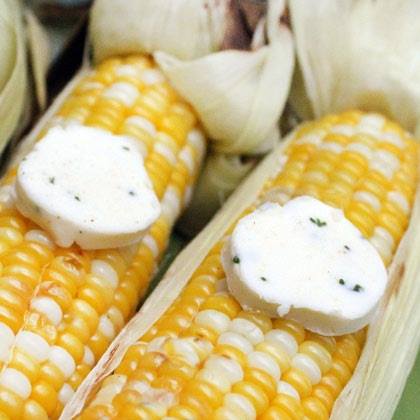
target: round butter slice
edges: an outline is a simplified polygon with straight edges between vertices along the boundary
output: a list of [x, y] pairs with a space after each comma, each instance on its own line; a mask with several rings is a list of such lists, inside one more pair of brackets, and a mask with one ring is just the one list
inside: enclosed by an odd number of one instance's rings
[[143, 159], [135, 141], [127, 137], [113, 135], [98, 129], [81, 126], [70, 126], [65, 128], [59, 127], [50, 129], [45, 136], [21, 162], [18, 169], [15, 186], [16, 206], [21, 213], [48, 231], [59, 246], [67, 247], [75, 243], [85, 249], [97, 249], [122, 247], [139, 241], [150, 226], [159, 216], [161, 210], [159, 201], [153, 189], [151, 181], [145, 169]]
[[300, 322], [308, 330], [325, 335], [340, 335], [356, 331], [369, 323], [387, 284], [387, 271], [377, 251], [352, 223], [346, 219], [342, 211], [329, 206], [314, 198], [303, 196], [290, 201], [283, 206], [275, 203], [266, 203], [239, 221], [223, 250], [222, 259], [227, 278], [228, 288], [245, 309], [260, 311], [272, 317], [283, 317]]

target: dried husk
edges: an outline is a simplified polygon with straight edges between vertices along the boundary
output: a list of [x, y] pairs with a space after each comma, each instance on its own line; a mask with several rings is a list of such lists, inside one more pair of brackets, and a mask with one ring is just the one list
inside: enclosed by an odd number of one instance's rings
[[[407, 376], [414, 361], [420, 338], [420, 313], [417, 309], [417, 303], [420, 298], [420, 282], [416, 281], [420, 273], [420, 261], [417, 255], [420, 248], [420, 194], [417, 193], [409, 226], [400, 244], [389, 270], [389, 286], [373, 321], [370, 325], [365, 346], [353, 376], [337, 400], [331, 418], [335, 420], [383, 420], [390, 419], [400, 396]], [[194, 272], [214, 245], [224, 236], [226, 231], [248, 206], [256, 201], [265, 182], [278, 173], [282, 164], [282, 153], [293, 138], [293, 132], [268, 155], [232, 195], [221, 210], [196, 238], [180, 253], [159, 284], [138, 312], [117, 337], [82, 384], [63, 412], [62, 419], [70, 419], [77, 415], [83, 407], [85, 402], [95, 390], [100, 381], [117, 367], [128, 347], [137, 341], [163, 314], [177, 298]]]
[[17, 127], [24, 109], [27, 83], [26, 74], [26, 56], [24, 34], [20, 4], [17, 0], [0, 0], [0, 50], [2, 53], [2, 58], [0, 64], [0, 153], [4, 149]]
[[[382, 1], [360, 0], [321, 0], [310, 2], [303, 0], [290, 0], [289, 5], [300, 71], [291, 94], [291, 101], [304, 117], [308, 112], [317, 118], [326, 114], [352, 108], [380, 112], [399, 122], [407, 129], [414, 132], [420, 118], [420, 57], [418, 53], [420, 38], [420, 9], [418, 0], [392, 0]], [[309, 104], [302, 101], [302, 90], [307, 94]]]

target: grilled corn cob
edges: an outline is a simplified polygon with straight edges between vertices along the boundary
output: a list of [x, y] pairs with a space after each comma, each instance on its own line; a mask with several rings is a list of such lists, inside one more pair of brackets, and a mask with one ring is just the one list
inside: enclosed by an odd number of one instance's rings
[[1, 191], [0, 225], [0, 259], [1, 271], [0, 294], [0, 358], [1, 362], [0, 385], [0, 418], [45, 419], [58, 417], [64, 405], [119, 331], [134, 312], [149, 283], [167, 243], [173, 223], [188, 197], [204, 150], [204, 138], [197, 126], [196, 118], [188, 105], [181, 101], [149, 58], [144, 55], [105, 60], [77, 85], [49, 125], [83, 124], [135, 138], [142, 149], [146, 168], [162, 206], [162, 213], [139, 245], [127, 248], [86, 252], [75, 246], [68, 248], [57, 248], [44, 231], [19, 214], [13, 206], [10, 192], [17, 168], [12, 168], [4, 179]]
[[[337, 337], [326, 337], [307, 331], [296, 322], [283, 319], [271, 319], [264, 315], [244, 310], [227, 290], [220, 255], [226, 237], [213, 247], [194, 273], [181, 293], [164, 315], [135, 343], [128, 348], [121, 362], [90, 396], [80, 416], [80, 420], [129, 418], [134, 419], [256, 419], [273, 420], [288, 419], [328, 419], [335, 401], [342, 390], [352, 376], [365, 342], [366, 330]], [[385, 264], [389, 265], [408, 224], [416, 190], [418, 149], [413, 139], [396, 124], [379, 115], [350, 111], [339, 115], [327, 116], [319, 121], [307, 124], [297, 130], [281, 158], [282, 168], [266, 183], [256, 203], [247, 210], [246, 215], [264, 200], [282, 202], [301, 195], [310, 195], [343, 210], [347, 217], [377, 249]]]

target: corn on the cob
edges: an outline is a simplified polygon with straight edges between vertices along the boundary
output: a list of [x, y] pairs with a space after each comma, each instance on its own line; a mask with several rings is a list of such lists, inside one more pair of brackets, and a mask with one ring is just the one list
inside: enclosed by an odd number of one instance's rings
[[9, 199], [10, 184], [14, 181], [16, 169], [11, 169], [4, 179], [0, 212], [0, 256], [1, 270], [0, 293], [0, 418], [45, 419], [58, 417], [64, 405], [104, 351], [135, 310], [148, 285], [167, 243], [173, 223], [189, 195], [203, 152], [204, 140], [192, 110], [180, 100], [148, 57], [143, 55], [106, 60], [82, 80], [58, 112], [51, 124], [84, 124], [135, 138], [142, 147], [146, 168], [162, 205], [162, 213], [139, 245], [125, 249], [115, 249], [86, 252], [75, 246], [65, 249], [56, 247], [45, 233], [18, 213]]
[[[171, 307], [136, 343], [129, 347], [115, 371], [102, 382], [98, 392], [90, 397], [79, 418], [85, 420], [105, 418], [154, 419], [256, 419], [273, 420], [288, 419], [327, 419], [338, 396], [352, 375], [364, 344], [366, 330], [337, 337], [326, 337], [307, 331], [295, 321], [273, 318], [243, 310], [226, 289], [220, 254], [225, 242], [221, 240], [208, 254]], [[267, 200], [285, 202], [295, 196], [306, 194], [343, 209], [347, 217], [377, 249], [385, 263], [389, 263], [408, 224], [416, 188], [418, 149], [414, 140], [397, 125], [380, 116], [353, 111], [328, 117], [300, 128], [285, 151], [283, 167], [263, 188], [258, 203]]]

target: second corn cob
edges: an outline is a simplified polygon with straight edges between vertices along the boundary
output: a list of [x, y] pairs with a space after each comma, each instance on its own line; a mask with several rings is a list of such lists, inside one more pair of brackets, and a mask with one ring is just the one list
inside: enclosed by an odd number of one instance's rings
[[[222, 419], [327, 419], [338, 396], [353, 374], [365, 341], [366, 330], [338, 337], [326, 337], [309, 332], [295, 322], [283, 319], [271, 319], [263, 315], [243, 310], [227, 291], [220, 256], [224, 243], [223, 239], [207, 255], [170, 308], [137, 342], [128, 348], [123, 359], [114, 372], [103, 381], [98, 391], [91, 396], [80, 416], [82, 420], [105, 418], [152, 419], [156, 418], [191, 419], [207, 418]], [[338, 115], [328, 116], [317, 122], [308, 124], [297, 130], [281, 159], [282, 168], [265, 186], [258, 201], [276, 201], [283, 203], [298, 195], [311, 195], [332, 206], [342, 208], [348, 218], [377, 249], [385, 264], [389, 265], [409, 222], [417, 185], [418, 147], [412, 138], [397, 125], [381, 116], [353, 111]]]
[[65, 404], [122, 327], [132, 315], [147, 288], [168, 241], [172, 225], [188, 198], [204, 151], [204, 138], [197, 125], [197, 121], [190, 107], [181, 101], [149, 57], [140, 55], [106, 60], [95, 68], [75, 88], [49, 125], [80, 124], [99, 128], [136, 139], [142, 150], [146, 168], [162, 206], [162, 213], [138, 246], [112, 250], [84, 251], [75, 245], [70, 248], [57, 248], [46, 233], [20, 215], [14, 207], [10, 192], [16, 171], [12, 168], [3, 180], [0, 214], [0, 255], [1, 271], [0, 294], [1, 367], [0, 380], [0, 417], [6, 419], [38, 419], [57, 418]]

